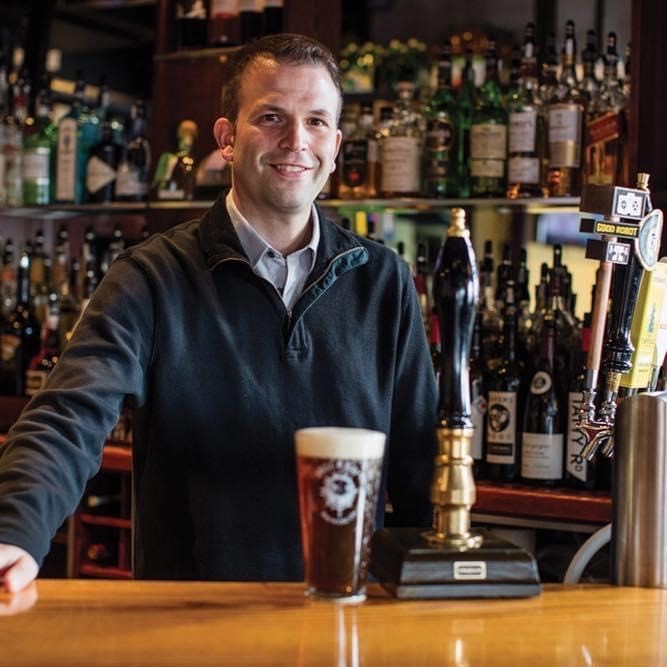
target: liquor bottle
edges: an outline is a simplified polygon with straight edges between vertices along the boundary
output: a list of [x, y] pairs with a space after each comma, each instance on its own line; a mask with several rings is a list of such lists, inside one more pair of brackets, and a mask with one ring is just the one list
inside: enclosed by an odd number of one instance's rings
[[471, 195], [472, 187], [470, 168], [470, 131], [473, 113], [476, 103], [476, 91], [473, 64], [473, 52], [467, 48], [465, 55], [465, 64], [462, 75], [462, 82], [458, 92], [456, 103], [453, 114], [454, 128], [454, 141], [451, 153], [454, 161], [453, 165], [450, 196], [455, 197], [467, 198]]
[[583, 69], [583, 76], [580, 87], [588, 106], [597, 96], [599, 91], [599, 85], [595, 73], [595, 66], [598, 58], [597, 43], [597, 36], [595, 30], [589, 29], [586, 36], [586, 44], [581, 54]]
[[16, 101], [12, 86], [7, 82], [5, 69], [0, 69], [0, 154], [1, 158], [0, 181], [0, 205], [15, 206], [21, 206], [23, 201], [22, 182], [22, 156], [23, 128], [17, 112]]
[[276, 34], [283, 32], [283, 24], [284, 0], [264, 0], [264, 15], [263, 19], [264, 33], [265, 35]]
[[508, 177], [507, 196], [513, 199], [523, 197], [537, 197], [542, 195], [541, 185], [546, 167], [546, 153], [544, 108], [539, 94], [537, 62], [535, 50], [534, 25], [530, 23], [526, 26], [521, 63], [520, 77], [509, 102]]
[[55, 154], [57, 138], [57, 131], [51, 120], [50, 95], [46, 80], [36, 100], [35, 116], [28, 118], [24, 129], [22, 174], [23, 182], [23, 203], [27, 206], [47, 205], [51, 203], [52, 191], [51, 176]]
[[420, 186], [420, 168], [422, 144], [422, 134], [420, 117], [412, 108], [412, 102], [414, 91], [414, 84], [410, 81], [401, 81], [398, 85], [399, 99], [393, 110], [393, 118], [387, 135], [382, 142], [382, 192], [385, 197], [415, 196], [419, 194]]
[[609, 185], [614, 184], [627, 184], [627, 175], [624, 171], [625, 117], [624, 112], [627, 102], [617, 76], [618, 58], [615, 33], [609, 32], [607, 39], [604, 80], [598, 94], [590, 103], [587, 114], [585, 144], [585, 179], [587, 184]]
[[555, 354], [556, 322], [549, 316], [544, 322], [541, 333], [539, 357], [536, 370], [529, 384], [523, 419], [523, 429], [521, 441], [521, 476], [523, 480], [540, 485], [553, 485], [562, 481], [564, 462], [564, 435], [567, 421], [563, 405], [562, 393], [559, 376], [555, 367]]
[[530, 336], [530, 331], [532, 327], [532, 315], [530, 309], [530, 293], [529, 289], [530, 277], [530, 273], [527, 264], [527, 251], [523, 246], [520, 250], [520, 261], [516, 273], [516, 279], [518, 315], [518, 319], [519, 339], [524, 341], [527, 349]]
[[578, 86], [575, 69], [576, 45], [574, 22], [568, 20], [562, 54], [562, 70], [558, 88], [547, 108], [548, 120], [549, 163], [547, 177], [548, 195], [556, 197], [578, 196], [581, 192], [582, 164], [581, 150], [583, 125], [585, 109], [585, 100]]
[[9, 237], [5, 242], [2, 255], [2, 263], [0, 279], [0, 320], [4, 317], [9, 317], [10, 313], [14, 310], [16, 304], [17, 282], [13, 240]]
[[[393, 121], [393, 107], [388, 105], [381, 105], [379, 112], [379, 119], [376, 128], [376, 132], [375, 136], [377, 148], [377, 158], [378, 162], [376, 170], [376, 178], [375, 189], [378, 194], [382, 191], [382, 176], [383, 172], [382, 159], [382, 148], [384, 139], [389, 133], [389, 129]], [[337, 172], [333, 172], [332, 176], [336, 176]], [[341, 123], [341, 130], [343, 128]]]
[[48, 283], [51, 275], [47, 276], [47, 264], [50, 270], [50, 258], [48, 258], [44, 250], [45, 242], [44, 232], [41, 229], [36, 232], [30, 255], [30, 289], [33, 308], [40, 326], [45, 322], [48, 309], [49, 288]]
[[579, 359], [580, 372], [573, 377], [569, 387], [567, 408], [568, 422], [565, 471], [565, 477], [568, 485], [578, 488], [594, 489], [597, 483], [597, 459], [588, 462], [580, 453], [585, 443], [582, 432], [576, 427], [580, 410], [583, 400], [583, 393], [585, 386], [585, 375], [587, 355], [590, 347], [592, 318], [590, 313], [585, 313], [581, 337], [581, 345]]
[[498, 79], [498, 62], [494, 37], [489, 37], [489, 44], [486, 54], [486, 78], [480, 89], [478, 106], [472, 116], [470, 135], [470, 158], [473, 196], [501, 197], [505, 195], [506, 189], [505, 173], [507, 154], [507, 113], [504, 107], [502, 93]]
[[156, 199], [167, 200], [192, 200], [194, 196], [196, 171], [194, 158], [192, 154], [194, 143], [197, 137], [198, 129], [196, 123], [190, 120], [184, 120], [179, 125], [177, 130], [178, 142], [178, 151], [174, 153], [163, 153], [158, 163], [153, 182], [153, 187]]
[[256, 39], [261, 36], [263, 32], [263, 18], [264, 0], [239, 0], [239, 7], [241, 40], [243, 44]]
[[476, 480], [483, 479], [485, 474], [485, 468], [484, 463], [486, 455], [486, 421], [487, 405], [484, 361], [482, 355], [481, 341], [482, 329], [482, 313], [477, 311], [471, 344], [469, 371], [471, 402], [471, 419], [473, 423], [474, 430], [472, 442], [473, 472]]
[[480, 269], [480, 292], [481, 296], [479, 308], [482, 315], [481, 326], [481, 339], [482, 357], [487, 367], [494, 364], [499, 355], [498, 344], [502, 330], [502, 324], [499, 310], [497, 309], [493, 284], [494, 280], [494, 265], [492, 241], [486, 240], [484, 244], [484, 254]]
[[370, 106], [363, 106], [356, 127], [349, 137], [342, 143], [342, 171], [340, 175], [339, 191], [341, 198], [374, 198], [377, 193], [375, 189], [376, 178], [378, 148], [373, 125], [373, 114]]
[[115, 200], [120, 201], [146, 201], [148, 195], [149, 179], [151, 164], [151, 156], [150, 145], [146, 136], [146, 108], [143, 100], [139, 100], [131, 107], [131, 123], [130, 138], [123, 150], [121, 159], [117, 172], [115, 191]]
[[447, 196], [451, 186], [450, 182], [451, 172], [451, 159], [450, 152], [452, 148], [454, 137], [454, 132], [451, 114], [454, 107], [455, 99], [451, 84], [452, 63], [451, 58], [451, 44], [448, 39], [444, 44], [438, 67], [438, 78], [437, 87], [431, 99], [424, 109], [426, 128], [422, 170], [424, 195], [428, 197], [443, 198]]
[[554, 33], [550, 32], [547, 36], [546, 40], [544, 57], [542, 62], [539, 92], [540, 99], [544, 108], [557, 96], [559, 60], [556, 48], [556, 38]]
[[26, 396], [32, 396], [43, 388], [47, 378], [57, 362], [60, 354], [59, 333], [59, 318], [57, 312], [53, 312], [48, 315], [45, 323], [42, 329], [42, 335], [40, 348], [30, 361], [26, 370], [25, 389]]
[[511, 247], [509, 243], [504, 243], [502, 251], [502, 259], [496, 270], [496, 278], [495, 301], [497, 310], [501, 311], [505, 305], [507, 285], [510, 280], [515, 287], [515, 273], [511, 258]]
[[216, 47], [236, 45], [240, 43], [240, 31], [239, 0], [210, 0], [210, 6], [208, 28], [208, 41], [209, 45]]
[[91, 111], [86, 102], [85, 95], [85, 84], [80, 70], [78, 73], [72, 106], [70, 110], [60, 121], [58, 125], [58, 139], [56, 163], [56, 201], [62, 203], [70, 203], [81, 204], [86, 202], [86, 169], [91, 147], [98, 141], [99, 131], [99, 122], [97, 116]]
[[175, 0], [176, 36], [176, 44], [178, 49], [185, 49], [203, 47], [207, 44], [207, 10], [205, 0]]
[[503, 324], [502, 355], [498, 367], [489, 376], [487, 384], [488, 390], [486, 473], [488, 478], [497, 481], [513, 481], [518, 477], [520, 460], [519, 441], [520, 434], [519, 413], [523, 395], [522, 376], [516, 353], [517, 315], [513, 294], [514, 285], [511, 280], [507, 287], [507, 303], [502, 314]]
[[17, 291], [16, 307], [0, 328], [0, 348], [3, 352], [0, 356], [0, 394], [7, 395], [22, 396], [25, 392], [25, 375], [29, 361], [39, 349], [40, 341], [40, 326], [33, 309], [30, 293], [30, 255], [24, 251], [19, 258], [17, 278]]
[[118, 166], [122, 149], [113, 141], [113, 130], [110, 122], [105, 121], [102, 126], [101, 140], [91, 147], [87, 165], [86, 187], [88, 200], [93, 203], [109, 203], [113, 201]]
[[414, 277], [414, 281], [425, 331], [428, 332], [431, 319], [430, 291], [428, 287], [428, 277], [429, 279], [427, 252], [427, 245], [421, 241], [417, 246]]

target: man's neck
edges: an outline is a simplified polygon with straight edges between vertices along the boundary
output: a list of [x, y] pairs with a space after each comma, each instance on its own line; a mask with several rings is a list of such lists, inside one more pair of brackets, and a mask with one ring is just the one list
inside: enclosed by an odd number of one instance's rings
[[244, 206], [232, 188], [232, 195], [235, 206], [245, 219], [266, 242], [285, 256], [290, 254], [306, 246], [312, 237], [312, 212], [291, 217], [288, 213], [283, 216], [267, 218], [259, 215], [250, 207]]

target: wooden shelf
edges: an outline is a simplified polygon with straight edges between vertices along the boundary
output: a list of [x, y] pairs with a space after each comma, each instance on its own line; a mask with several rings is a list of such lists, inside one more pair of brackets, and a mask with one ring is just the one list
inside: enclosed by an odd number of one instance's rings
[[124, 518], [86, 513], [81, 513], [79, 516], [79, 520], [83, 523], [91, 525], [104, 526], [122, 529], [130, 530], [132, 526], [131, 520]]
[[81, 575], [99, 578], [118, 579], [132, 579], [132, 573], [131, 571], [116, 567], [109, 567], [94, 565], [90, 563], [82, 563], [79, 569]]
[[496, 484], [480, 480], [476, 485], [477, 499], [472, 511], [534, 518], [602, 524], [611, 522], [612, 504], [610, 495], [604, 492], [571, 490], [562, 488], [549, 489], [518, 484]]
[[103, 451], [102, 468], [104, 471], [121, 472], [131, 472], [132, 468], [132, 456], [131, 445], [120, 445], [106, 444]]

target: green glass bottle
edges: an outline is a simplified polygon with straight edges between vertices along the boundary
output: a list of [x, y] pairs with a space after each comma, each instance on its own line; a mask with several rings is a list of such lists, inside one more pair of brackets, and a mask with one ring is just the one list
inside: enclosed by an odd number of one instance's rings
[[28, 118], [24, 129], [23, 150], [23, 201], [26, 206], [37, 206], [50, 204], [52, 200], [52, 183], [51, 178], [57, 138], [57, 131], [51, 120], [51, 109], [49, 89], [48, 85], [43, 85], [37, 98], [34, 118]]
[[453, 159], [452, 170], [452, 177], [450, 181], [450, 196], [465, 198], [471, 196], [470, 151], [470, 131], [473, 112], [476, 103], [477, 93], [475, 84], [473, 64], [473, 52], [468, 48], [465, 55], [465, 63], [462, 75], [462, 79], [452, 116], [454, 124], [454, 141], [451, 151], [451, 155]]
[[451, 44], [448, 39], [444, 45], [438, 67], [438, 80], [437, 87], [431, 99], [424, 109], [426, 124], [425, 146], [423, 153], [423, 191], [426, 197], [445, 198], [448, 193], [451, 174], [451, 159], [450, 155], [454, 138], [454, 130], [452, 120], [452, 114], [455, 104], [455, 100], [451, 84], [452, 63], [451, 58], [452, 53]]
[[479, 101], [472, 118], [470, 136], [470, 153], [472, 188], [472, 196], [487, 197], [505, 196], [505, 172], [507, 153], [507, 135], [508, 119], [498, 78], [498, 62], [494, 37], [489, 36], [486, 58], [486, 78], [480, 89]]

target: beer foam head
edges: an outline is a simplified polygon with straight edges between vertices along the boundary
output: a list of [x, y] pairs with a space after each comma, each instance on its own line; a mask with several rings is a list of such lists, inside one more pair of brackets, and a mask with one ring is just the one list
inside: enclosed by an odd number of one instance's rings
[[350, 459], [377, 459], [383, 457], [386, 436], [384, 433], [367, 429], [339, 427], [315, 427], [297, 430], [295, 434], [296, 452], [298, 456], [313, 458]]

